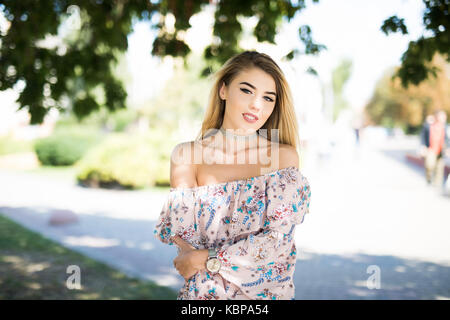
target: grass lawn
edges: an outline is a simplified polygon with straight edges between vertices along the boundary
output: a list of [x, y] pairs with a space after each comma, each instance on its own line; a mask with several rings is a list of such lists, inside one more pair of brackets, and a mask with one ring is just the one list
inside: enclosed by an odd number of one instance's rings
[[[108, 266], [62, 246], [44, 237], [21, 226], [0, 214], [0, 300], [15, 299], [141, 299], [176, 299], [176, 292], [170, 288], [159, 286], [152, 282], [131, 278]], [[68, 289], [65, 282], [74, 272], [66, 273], [69, 265], [77, 265], [80, 269], [80, 277], [81, 289]]]

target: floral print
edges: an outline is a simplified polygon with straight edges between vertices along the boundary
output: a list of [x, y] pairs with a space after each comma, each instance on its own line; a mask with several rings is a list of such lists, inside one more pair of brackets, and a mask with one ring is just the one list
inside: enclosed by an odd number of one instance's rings
[[298, 168], [291, 166], [259, 176], [245, 179], [190, 188], [171, 188], [154, 231], [156, 237], [164, 243], [171, 245], [170, 235], [172, 231], [197, 249], [217, 248], [218, 258], [221, 262], [221, 270], [214, 275], [205, 269], [198, 272], [186, 282], [179, 292], [177, 300], [240, 299], [263, 300], [294, 299], [295, 291], [293, 280], [297, 252], [294, 239], [295, 226], [302, 223], [309, 210], [311, 194], [309, 181], [300, 172]]

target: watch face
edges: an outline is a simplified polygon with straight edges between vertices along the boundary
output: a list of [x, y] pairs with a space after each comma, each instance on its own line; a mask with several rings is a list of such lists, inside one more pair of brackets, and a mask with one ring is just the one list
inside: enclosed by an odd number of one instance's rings
[[217, 272], [219, 271], [221, 266], [221, 262], [216, 258], [212, 258], [207, 261], [207, 267], [208, 271], [213, 272]]

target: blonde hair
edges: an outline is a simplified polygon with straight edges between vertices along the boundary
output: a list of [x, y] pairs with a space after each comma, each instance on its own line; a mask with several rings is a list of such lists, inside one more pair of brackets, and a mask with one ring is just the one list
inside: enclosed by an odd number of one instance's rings
[[266, 54], [253, 51], [246, 51], [232, 57], [226, 61], [222, 68], [209, 77], [214, 80], [212, 88], [210, 92], [208, 103], [201, 129], [196, 139], [201, 139], [205, 138], [205, 133], [212, 129], [219, 129], [222, 125], [225, 112], [225, 101], [220, 98], [219, 91], [222, 84], [229, 85], [238, 74], [243, 71], [254, 67], [259, 68], [271, 76], [275, 80], [277, 97], [274, 110], [266, 122], [260, 129], [267, 129], [267, 139], [271, 141], [271, 129], [279, 129], [278, 143], [292, 145], [296, 149], [299, 142], [297, 119], [295, 113], [291, 91], [282, 71], [272, 58]]

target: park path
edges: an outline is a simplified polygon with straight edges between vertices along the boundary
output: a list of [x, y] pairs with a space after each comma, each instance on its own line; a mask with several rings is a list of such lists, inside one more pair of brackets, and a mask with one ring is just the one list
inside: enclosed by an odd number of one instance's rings
[[[296, 242], [299, 253], [295, 275], [296, 299], [450, 299], [450, 198], [442, 195], [436, 189], [426, 185], [422, 170], [404, 161], [404, 153], [414, 148], [415, 142], [408, 140], [392, 140], [385, 143], [383, 147], [363, 146], [359, 148], [338, 147], [331, 157], [311, 160], [302, 172], [310, 181], [312, 193], [310, 211], [303, 224], [297, 227]], [[151, 233], [168, 192], [96, 190], [86, 189], [64, 181], [45, 179], [23, 173], [0, 171], [0, 212], [30, 229], [38, 232], [66, 246], [119, 269], [129, 275], [151, 280], [178, 290], [184, 282], [171, 264], [177, 249], [158, 242]], [[80, 218], [78, 223], [62, 226], [51, 226], [48, 222], [52, 212], [62, 209], [73, 211]], [[371, 289], [368, 284], [368, 278], [378, 276], [379, 288]]]

